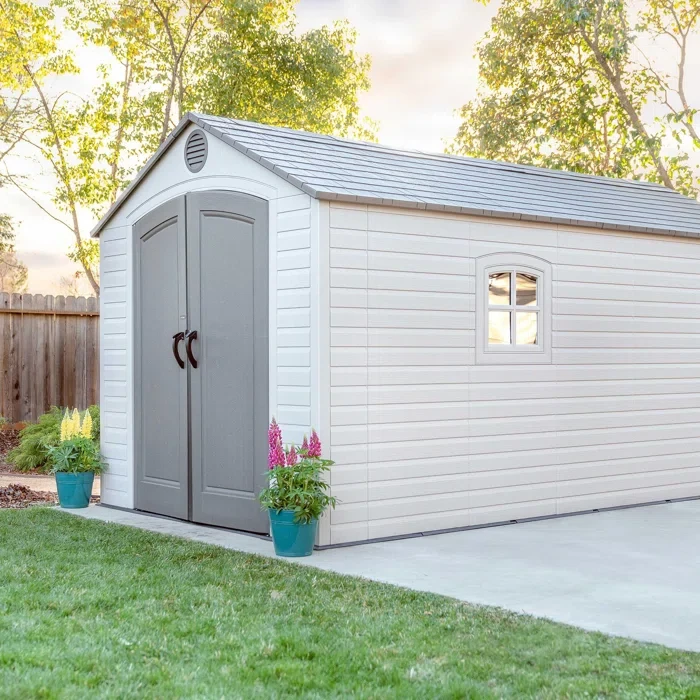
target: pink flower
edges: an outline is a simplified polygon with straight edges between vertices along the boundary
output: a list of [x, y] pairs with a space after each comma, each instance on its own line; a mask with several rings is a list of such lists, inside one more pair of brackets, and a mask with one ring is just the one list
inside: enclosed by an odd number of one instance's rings
[[282, 467], [285, 466], [285, 454], [282, 445], [282, 443], [278, 441], [275, 445], [270, 448], [268, 459], [268, 463], [269, 469], [273, 469], [280, 466]]
[[308, 454], [309, 447], [309, 443], [306, 435], [304, 435], [302, 444], [300, 450], [300, 452], [304, 455]]
[[268, 432], [268, 439], [269, 447], [271, 448], [278, 442], [282, 443], [282, 437], [281, 430], [274, 417], [273, 417], [270, 424]]
[[312, 429], [309, 443], [308, 452], [308, 456], [312, 458], [320, 458], [322, 449], [320, 439], [315, 430]]
[[274, 418], [273, 418], [270, 424], [268, 435], [269, 450], [268, 455], [268, 465], [269, 469], [273, 469], [276, 467], [285, 465], [285, 456], [282, 444], [281, 430], [276, 422]]
[[297, 452], [293, 444], [287, 451], [286, 458], [286, 462], [287, 466], [295, 466], [298, 462], [298, 457]]

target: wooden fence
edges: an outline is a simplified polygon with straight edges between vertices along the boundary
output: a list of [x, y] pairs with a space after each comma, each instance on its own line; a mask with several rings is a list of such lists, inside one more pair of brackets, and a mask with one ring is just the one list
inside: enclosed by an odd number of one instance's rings
[[11, 422], [34, 421], [52, 405], [85, 408], [99, 400], [99, 301], [94, 297], [81, 297], [0, 293], [0, 416]]

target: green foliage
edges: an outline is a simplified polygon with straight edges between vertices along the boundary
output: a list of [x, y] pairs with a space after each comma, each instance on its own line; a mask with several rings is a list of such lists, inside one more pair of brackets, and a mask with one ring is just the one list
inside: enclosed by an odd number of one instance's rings
[[98, 474], [104, 471], [106, 466], [99, 449], [99, 445], [91, 438], [78, 435], [49, 448], [49, 461], [51, 465], [51, 473], [62, 472], [80, 473], [91, 472]]
[[60, 443], [60, 425], [63, 415], [61, 409], [53, 406], [50, 411], [41, 416], [36, 423], [30, 424], [20, 431], [20, 444], [8, 454], [7, 459], [9, 463], [14, 465], [19, 471], [25, 472], [33, 470], [49, 471], [50, 465], [50, 449]]
[[[698, 174], [687, 155], [700, 147], [693, 123], [694, 110], [688, 105], [684, 89], [687, 40], [695, 34], [700, 20], [700, 0], [645, 0], [638, 15], [630, 0], [502, 0], [491, 27], [478, 46], [480, 81], [478, 97], [461, 108], [462, 123], [450, 150], [463, 154], [608, 176], [644, 178], [692, 195], [698, 192]], [[664, 38], [677, 64], [674, 76], [651, 63], [641, 53], [644, 42]]]
[[[65, 410], [53, 406], [50, 411], [40, 416], [37, 422], [29, 424], [20, 431], [20, 444], [8, 454], [7, 459], [9, 463], [14, 465], [18, 471], [26, 472], [34, 470], [49, 471], [52, 465], [51, 450], [60, 444], [60, 425]], [[100, 429], [100, 415], [99, 406], [93, 405], [87, 409], [90, 413], [93, 422], [92, 436], [95, 446], [99, 451]]]
[[261, 491], [259, 499], [263, 508], [277, 511], [286, 510], [294, 510], [294, 522], [307, 523], [319, 518], [328, 507], [336, 508], [336, 499], [328, 494], [329, 487], [323, 478], [324, 473], [329, 471], [334, 461], [303, 456], [296, 465], [275, 467], [268, 472], [269, 486]]
[[92, 421], [92, 438], [99, 446], [100, 440], [100, 409], [98, 405], [90, 405], [87, 410], [90, 414]]

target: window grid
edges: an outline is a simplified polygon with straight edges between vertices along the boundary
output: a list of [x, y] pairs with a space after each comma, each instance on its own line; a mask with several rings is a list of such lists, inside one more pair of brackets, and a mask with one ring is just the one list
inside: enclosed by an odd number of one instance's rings
[[[486, 321], [487, 343], [490, 349], [507, 350], [517, 349], [526, 351], [539, 349], [541, 345], [541, 277], [528, 271], [517, 268], [488, 269], [486, 276], [487, 317]], [[510, 313], [510, 343], [490, 343], [490, 316], [492, 312]], [[535, 313], [537, 321], [536, 343], [517, 344], [517, 313]], [[536, 305], [517, 304], [517, 277], [518, 273], [534, 277], [536, 281]], [[509, 304], [490, 304], [490, 289], [492, 276], [509, 273]]]

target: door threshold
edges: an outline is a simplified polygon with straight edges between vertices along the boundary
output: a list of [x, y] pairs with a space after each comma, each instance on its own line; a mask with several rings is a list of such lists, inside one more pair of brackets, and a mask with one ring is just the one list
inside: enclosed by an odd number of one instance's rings
[[153, 513], [148, 511], [117, 506], [104, 503], [98, 503], [95, 507], [115, 510], [124, 512], [137, 514], [159, 519], [181, 523], [184, 523], [206, 528], [239, 534], [258, 539], [271, 542], [273, 538], [268, 534], [256, 533], [233, 528], [226, 527], [180, 519], [165, 515]]

